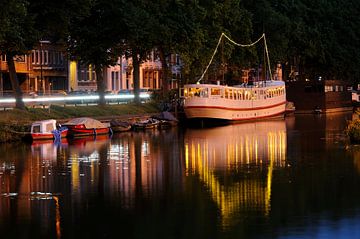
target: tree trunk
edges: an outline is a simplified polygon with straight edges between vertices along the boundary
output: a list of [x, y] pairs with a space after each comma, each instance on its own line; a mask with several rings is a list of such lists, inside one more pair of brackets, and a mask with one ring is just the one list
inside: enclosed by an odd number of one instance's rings
[[136, 104], [140, 104], [141, 103], [140, 98], [140, 64], [137, 52], [135, 51], [133, 51], [132, 59], [133, 63], [133, 74], [134, 92], [134, 97], [135, 95], [134, 101]]
[[159, 55], [162, 66], [163, 75], [162, 82], [162, 87], [163, 95], [164, 95], [168, 92], [169, 88], [168, 80], [169, 72], [169, 68], [166, 59], [164, 48], [161, 46], [159, 46]]
[[7, 53], [7, 58], [9, 73], [12, 88], [14, 92], [16, 103], [16, 108], [23, 110], [25, 109], [25, 105], [23, 101], [23, 95], [21, 90], [20, 87], [16, 72], [14, 60], [13, 61], [14, 54], [12, 53]]
[[95, 65], [96, 81], [97, 85], [97, 89], [99, 97], [99, 105], [103, 106], [106, 105], [105, 96], [105, 84], [103, 74], [103, 68], [104, 67]]

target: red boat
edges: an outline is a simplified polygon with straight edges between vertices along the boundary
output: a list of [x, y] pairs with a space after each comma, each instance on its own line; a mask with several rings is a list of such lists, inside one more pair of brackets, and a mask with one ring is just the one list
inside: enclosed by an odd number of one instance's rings
[[33, 140], [52, 140], [57, 139], [64, 138], [67, 136], [68, 130], [66, 127], [62, 127], [58, 129], [56, 126], [56, 120], [52, 119], [48, 119], [50, 120], [37, 121], [32, 123], [31, 128], [31, 135]]
[[97, 135], [109, 134], [110, 132], [110, 125], [106, 124], [94, 119], [85, 117], [81, 117], [83, 118], [75, 118], [64, 124], [68, 129], [69, 130], [68, 135], [71, 137], [79, 137], [92, 135], [96, 136]]

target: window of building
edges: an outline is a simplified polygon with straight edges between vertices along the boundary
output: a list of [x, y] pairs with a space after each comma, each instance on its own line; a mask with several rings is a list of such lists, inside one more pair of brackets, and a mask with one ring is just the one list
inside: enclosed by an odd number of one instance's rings
[[60, 61], [59, 58], [59, 52], [55, 52], [55, 57], [54, 61], [55, 65], [58, 65]]
[[53, 64], [53, 52], [52, 51], [48, 51], [48, 64], [51, 65]]
[[40, 64], [39, 53], [39, 52], [37, 49], [35, 52], [35, 64]]
[[325, 86], [325, 92], [331, 92], [332, 90], [332, 86], [326, 85]]
[[44, 60], [43, 64], [46, 65], [48, 65], [48, 51], [44, 51]]
[[59, 63], [60, 65], [64, 65], [64, 55], [61, 53], [59, 53]]
[[35, 58], [35, 51], [33, 50], [31, 54], [31, 63], [34, 64], [36, 63]]

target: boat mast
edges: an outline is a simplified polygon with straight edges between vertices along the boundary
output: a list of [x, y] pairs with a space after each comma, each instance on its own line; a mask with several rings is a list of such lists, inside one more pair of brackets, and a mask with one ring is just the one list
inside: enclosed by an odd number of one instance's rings
[[225, 76], [224, 78], [225, 73], [225, 69], [224, 56], [224, 42], [225, 41], [221, 40], [221, 61], [222, 77], [222, 84], [226, 83], [225, 82]]

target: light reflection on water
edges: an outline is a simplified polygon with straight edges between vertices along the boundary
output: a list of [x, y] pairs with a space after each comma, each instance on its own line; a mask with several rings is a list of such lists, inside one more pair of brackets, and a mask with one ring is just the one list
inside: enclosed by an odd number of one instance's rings
[[348, 115], [328, 116], [297, 116], [286, 120], [259, 122], [200, 129], [177, 129], [122, 133], [109, 137], [86, 138], [59, 142], [38, 142], [31, 144], [9, 144], [0, 146], [0, 234], [8, 238], [75, 238], [79, 237], [112, 238], [121, 235], [130, 238], [167, 238], [172, 237], [185, 238], [345, 238], [350, 235], [360, 236], [356, 226], [360, 221], [360, 192], [359, 147], [347, 147], [343, 131]]
[[226, 126], [207, 129], [192, 129], [187, 131], [185, 135], [185, 159], [187, 172], [193, 174], [198, 174], [200, 178], [207, 187], [214, 202], [216, 202], [221, 213], [221, 220], [222, 226], [227, 227], [237, 224], [243, 215], [252, 211], [256, 211], [268, 217], [271, 207], [271, 187], [274, 168], [284, 167], [286, 156], [286, 127], [284, 121], [280, 120], [278, 121], [269, 121]]

